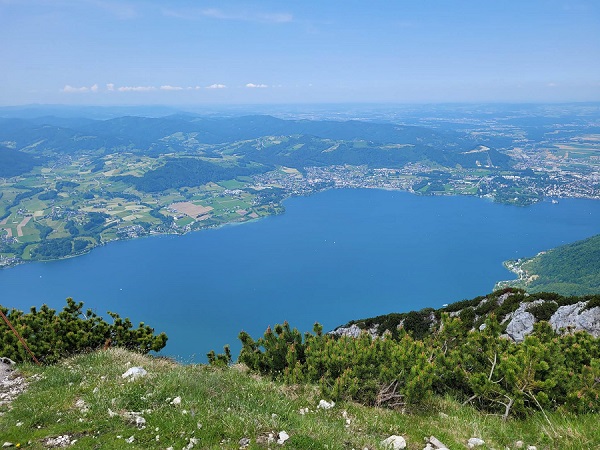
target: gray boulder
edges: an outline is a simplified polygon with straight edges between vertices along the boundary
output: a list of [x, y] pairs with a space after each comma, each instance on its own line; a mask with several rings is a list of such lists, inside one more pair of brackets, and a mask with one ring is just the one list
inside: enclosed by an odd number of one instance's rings
[[[549, 323], [556, 332], [567, 331], [584, 331], [595, 337], [600, 337], [600, 307], [585, 309], [588, 302], [579, 302], [571, 305], [560, 306], [554, 314], [550, 317]], [[521, 304], [519, 308], [505, 318], [505, 321], [509, 321], [506, 330], [506, 334], [516, 342], [522, 342], [526, 336], [533, 331], [533, 326], [536, 321], [535, 317], [526, 310], [535, 305], [544, 303], [544, 299]]]
[[534, 315], [527, 311], [527, 308], [539, 301], [521, 304], [518, 309], [509, 315], [507, 319], [510, 321], [506, 329], [506, 334], [516, 342], [522, 342], [526, 335], [530, 334], [533, 330], [533, 326], [536, 321]]
[[600, 337], [600, 307], [596, 307], [588, 309], [584, 309], [586, 306], [586, 302], [579, 302], [572, 305], [561, 306], [552, 316], [549, 322], [555, 331], [559, 331], [562, 329], [576, 331], [585, 331], [596, 337]]

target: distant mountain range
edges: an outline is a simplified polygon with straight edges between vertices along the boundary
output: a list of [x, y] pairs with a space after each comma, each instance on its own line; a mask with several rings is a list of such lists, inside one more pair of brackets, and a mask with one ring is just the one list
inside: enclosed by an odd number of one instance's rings
[[229, 118], [210, 118], [179, 114], [158, 118], [127, 116], [104, 120], [95, 120], [83, 118], [43, 117], [25, 119], [0, 118], [0, 143], [18, 152], [13, 155], [14, 160], [22, 160], [21, 171], [29, 170], [25, 161], [32, 161], [30, 156], [20, 155], [65, 154], [84, 152], [107, 154], [126, 151], [152, 156], [167, 153], [205, 153], [213, 157], [221, 157], [225, 154], [240, 156], [247, 162], [255, 162], [270, 168], [274, 165], [297, 167], [344, 164], [359, 165], [365, 164], [371, 167], [399, 167], [409, 162], [429, 161], [445, 167], [462, 166], [468, 168], [476, 167], [482, 161], [498, 168], [511, 167], [511, 158], [495, 149], [488, 138], [475, 140], [472, 136], [459, 132], [422, 127], [357, 121], [328, 121], [284, 120], [268, 116], [249, 116]]

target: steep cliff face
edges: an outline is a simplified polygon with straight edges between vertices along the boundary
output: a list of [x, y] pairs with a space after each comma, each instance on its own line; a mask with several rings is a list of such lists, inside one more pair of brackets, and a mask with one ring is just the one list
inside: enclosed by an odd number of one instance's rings
[[332, 331], [332, 335], [357, 337], [363, 332], [367, 332], [373, 337], [382, 336], [386, 331], [393, 334], [403, 329], [414, 334], [418, 331], [422, 336], [424, 328], [428, 332], [433, 332], [438, 329], [442, 315], [446, 313], [451, 317], [459, 317], [470, 329], [482, 329], [487, 318], [493, 314], [502, 325], [505, 336], [519, 343], [532, 331], [536, 322], [543, 320], [547, 321], [557, 333], [584, 331], [596, 337], [600, 337], [600, 295], [577, 297], [565, 297], [552, 293], [543, 293], [529, 294], [522, 290], [509, 288], [494, 292], [486, 296], [454, 303], [437, 310], [429, 309], [404, 313], [394, 313], [378, 317], [353, 321]]

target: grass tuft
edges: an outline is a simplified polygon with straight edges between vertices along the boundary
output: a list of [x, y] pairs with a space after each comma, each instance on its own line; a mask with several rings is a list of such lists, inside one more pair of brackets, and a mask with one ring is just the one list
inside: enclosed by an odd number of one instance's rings
[[[409, 415], [396, 411], [366, 407], [355, 403], [340, 403], [330, 410], [316, 409], [320, 398], [318, 388], [308, 385], [283, 385], [250, 374], [241, 366], [219, 369], [201, 365], [179, 365], [167, 359], [144, 356], [119, 349], [110, 349], [69, 358], [54, 366], [42, 367], [23, 365], [20, 370], [30, 379], [29, 389], [14, 401], [13, 408], [0, 418], [0, 435], [4, 441], [20, 444], [21, 448], [43, 449], [47, 439], [67, 434], [78, 441], [71, 448], [148, 449], [183, 448], [197, 438], [196, 449], [238, 449], [242, 438], [250, 438], [248, 449], [280, 448], [277, 444], [269, 443], [269, 436], [275, 437], [284, 430], [291, 436], [282, 448], [301, 449], [379, 449], [381, 441], [392, 434], [405, 436], [409, 450], [424, 448], [424, 438], [433, 435], [451, 448], [465, 448], [469, 437], [480, 437], [487, 443], [482, 449], [514, 447], [517, 440], [541, 449], [562, 449], [599, 448], [600, 430], [597, 426], [598, 414], [579, 416], [548, 414], [549, 423], [541, 413], [522, 420], [513, 419], [503, 422], [499, 417], [483, 414], [450, 398], [435, 398], [423, 409]], [[143, 366], [149, 375], [131, 382], [120, 377], [131, 366]], [[142, 426], [135, 423], [138, 415], [146, 420]], [[172, 404], [176, 397], [181, 397], [181, 404]], [[310, 410], [304, 414], [299, 413], [304, 407]], [[133, 435], [133, 443], [126, 442]]]

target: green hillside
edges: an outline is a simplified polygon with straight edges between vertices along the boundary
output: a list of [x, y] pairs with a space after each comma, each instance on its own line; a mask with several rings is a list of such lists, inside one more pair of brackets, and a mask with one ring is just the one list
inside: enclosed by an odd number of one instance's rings
[[506, 262], [505, 265], [520, 277], [514, 281], [501, 282], [497, 287], [511, 286], [525, 289], [530, 292], [554, 292], [564, 295], [584, 295], [600, 293], [600, 234], [590, 238], [543, 252], [532, 258]]
[[[82, 304], [69, 301], [61, 314], [44, 307], [26, 314], [5, 310], [39, 358], [47, 363], [56, 361], [56, 356], [84, 352], [49, 365], [38, 366], [21, 361], [19, 371], [5, 376], [0, 361], [0, 435], [6, 447], [39, 449], [59, 447], [117, 449], [201, 448], [206, 449], [389, 449], [383, 442], [391, 435], [403, 436], [409, 450], [423, 449], [426, 440], [443, 443], [449, 448], [466, 448], [469, 439], [478, 438], [486, 442], [477, 448], [525, 448], [564, 449], [599, 448], [600, 432], [597, 426], [600, 407], [600, 339], [584, 332], [556, 334], [547, 322], [549, 311], [577, 303], [583, 315], [597, 310], [600, 296], [564, 297], [554, 294], [528, 295], [521, 290], [508, 289], [450, 305], [442, 309], [384, 316], [355, 322], [364, 331], [357, 337], [324, 333], [317, 323], [313, 333], [302, 333], [286, 324], [273, 327], [257, 340], [240, 332], [243, 348], [237, 364], [232, 364], [228, 347], [224, 354], [208, 353], [210, 365], [180, 365], [169, 359], [141, 354], [164, 347], [167, 338], [142, 323], [136, 331], [130, 322], [113, 314], [114, 326], [89, 312], [83, 317]], [[520, 344], [505, 337], [501, 318], [523, 306], [538, 320], [530, 334]], [[1, 336], [3, 353], [25, 362], [30, 358], [8, 329]], [[127, 377], [130, 372], [141, 373], [137, 378]]]
[[[600, 442], [597, 414], [578, 415], [535, 412], [526, 419], [503, 421], [501, 417], [479, 412], [450, 398], [435, 398], [409, 415], [397, 410], [365, 406], [349, 401], [337, 402], [333, 408], [326, 410], [317, 407], [322, 397], [313, 385], [288, 385], [247, 373], [240, 365], [222, 369], [196, 365], [178, 365], [169, 360], [153, 358], [119, 349], [112, 349], [68, 358], [57, 365], [41, 367], [27, 365], [19, 367], [29, 383], [29, 389], [15, 400], [10, 410], [0, 405], [0, 434], [2, 441], [14, 444], [14, 448], [43, 449], [56, 447], [58, 441], [73, 449], [254, 449], [280, 448], [315, 450], [361, 449], [383, 450], [382, 441], [392, 435], [403, 435], [409, 450], [420, 450], [425, 447], [424, 437], [434, 436], [451, 449], [467, 448], [467, 440], [475, 436], [486, 442], [479, 449], [517, 448], [519, 442], [539, 448], [565, 450], [597, 447]], [[127, 369], [135, 366], [147, 369], [148, 375], [131, 381], [121, 378]], [[289, 437], [282, 446], [275, 442], [284, 430]]]

